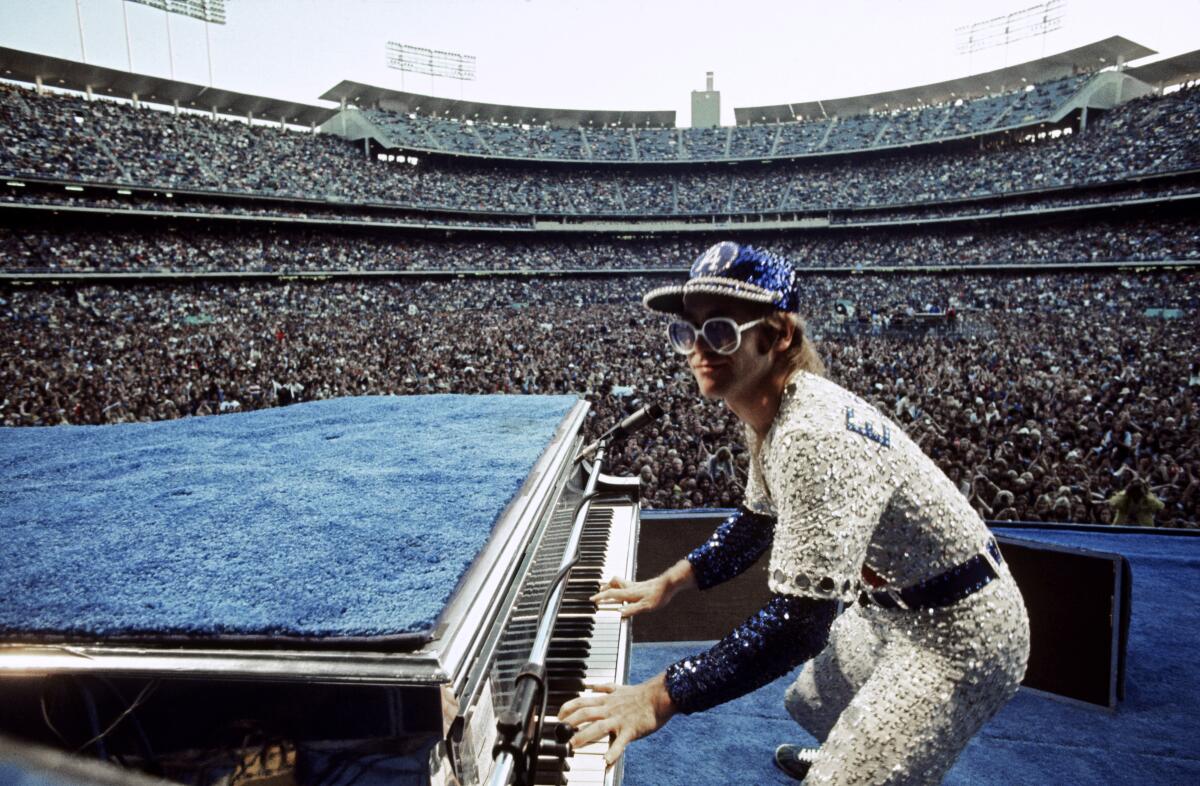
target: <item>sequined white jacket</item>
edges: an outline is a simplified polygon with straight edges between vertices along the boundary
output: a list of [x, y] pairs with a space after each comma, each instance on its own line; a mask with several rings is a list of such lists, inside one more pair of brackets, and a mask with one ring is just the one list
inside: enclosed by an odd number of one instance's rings
[[852, 600], [858, 593], [864, 564], [891, 587], [906, 587], [954, 567], [982, 550], [990, 537], [984, 523], [953, 484], [905, 433], [864, 400], [821, 376], [800, 371], [787, 384], [779, 410], [752, 463], [744, 504], [749, 510], [776, 518], [769, 570], [769, 588], [776, 593], [813, 597]]

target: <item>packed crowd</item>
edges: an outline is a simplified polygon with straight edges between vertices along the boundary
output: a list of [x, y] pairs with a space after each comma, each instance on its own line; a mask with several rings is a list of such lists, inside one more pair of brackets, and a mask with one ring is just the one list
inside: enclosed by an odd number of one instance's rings
[[[703, 239], [612, 240], [587, 238], [566, 240], [547, 238], [449, 240], [296, 227], [264, 228], [223, 221], [195, 229], [94, 229], [0, 228], [0, 270], [27, 272], [75, 271], [126, 272], [155, 271], [189, 272], [416, 271], [438, 270], [557, 271], [637, 270], [679, 266], [703, 245]], [[949, 225], [930, 232], [888, 227], [861, 229], [841, 228], [756, 236], [755, 243], [779, 250], [804, 268], [947, 267], [1004, 264], [1047, 264], [1200, 259], [1200, 219], [1166, 216], [1156, 219], [1090, 220], [983, 229], [969, 225]]]
[[[663, 402], [669, 416], [613, 452], [610, 470], [642, 478], [647, 505], [666, 508], [729, 507], [739, 500], [748, 462], [736, 421], [721, 405], [699, 399], [685, 363], [666, 347], [662, 318], [641, 309], [639, 296], [679, 274], [581, 279], [474, 279], [284, 283], [246, 282], [0, 289], [0, 423], [7, 426], [131, 422], [236, 412], [336, 396], [439, 393], [576, 393], [594, 403], [587, 430], [594, 437], [647, 399]], [[1113, 496], [1140, 479], [1163, 504], [1158, 525], [1200, 527], [1200, 369], [1195, 354], [1195, 323], [1200, 301], [1200, 275], [1164, 272], [1148, 274], [805, 277], [803, 306], [833, 378], [874, 402], [911, 434], [989, 519], [1111, 522]], [[958, 328], [916, 335], [889, 330], [876, 320], [869, 331], [845, 331], [845, 320], [871, 314], [948, 311], [959, 314]]]
[[986, 218], [1093, 205], [1124, 207], [1140, 203], [1163, 200], [1173, 202], [1200, 197], [1200, 175], [1186, 175], [1164, 181], [1151, 183], [1139, 182], [1112, 187], [1071, 189], [1041, 192], [1007, 198], [989, 198], [911, 207], [863, 208], [830, 213], [831, 223], [848, 224], [881, 223], [910, 224], [914, 222], [945, 219]]
[[533, 228], [532, 217], [507, 214], [439, 213], [357, 205], [335, 206], [282, 199], [199, 197], [183, 194], [174, 194], [170, 197], [154, 193], [119, 196], [79, 196], [49, 188], [33, 190], [10, 187], [6, 192], [0, 193], [0, 203], [110, 211], [142, 211], [242, 217], [301, 219], [322, 224], [355, 225], [442, 226], [450, 228]]
[[997, 128], [1030, 124], [1049, 119], [1092, 75], [1082, 74], [981, 98], [870, 114], [718, 128], [609, 128], [518, 125], [372, 109], [364, 110], [364, 116], [401, 148], [463, 154], [576, 161], [601, 160], [645, 161], [712, 160], [859, 149], [916, 143], [984, 132]]
[[[456, 228], [495, 227], [535, 230], [534, 216], [457, 211], [437, 212], [384, 205], [354, 204], [332, 205], [317, 201], [275, 197], [222, 196], [174, 192], [170, 197], [156, 192], [140, 192], [123, 195], [100, 191], [108, 196], [80, 196], [52, 184], [28, 183], [0, 191], [0, 203], [122, 211], [146, 211], [268, 218], [280, 217], [318, 221], [322, 223], [416, 226], [436, 225]], [[854, 208], [824, 212], [831, 223], [848, 226], [886, 223], [908, 225], [920, 222], [970, 218], [999, 218], [1083, 206], [1126, 207], [1151, 201], [1169, 201], [1200, 198], [1200, 174], [1189, 174], [1156, 181], [1101, 187], [1043, 191], [1015, 197], [987, 198], [914, 207]], [[799, 211], [786, 216], [776, 214], [739, 217], [742, 224], [749, 220], [777, 221], [790, 219], [800, 223], [807, 215]], [[711, 222], [709, 216], [684, 218], [680, 223]]]
[[987, 145], [918, 147], [868, 158], [837, 156], [775, 162], [771, 165], [668, 168], [582, 166], [569, 169], [537, 166], [500, 167], [483, 160], [474, 165], [423, 158], [417, 164], [367, 157], [361, 145], [327, 134], [310, 134], [187, 113], [177, 114], [64, 95], [42, 95], [9, 85], [0, 85], [0, 174], [332, 200], [341, 203], [385, 203], [414, 208], [532, 214], [700, 215], [812, 211], [929, 203], [1066, 186], [1079, 187], [1200, 168], [1200, 149], [1194, 140], [1200, 121], [1200, 90], [1193, 88], [1136, 99], [1091, 120], [1085, 133], [1029, 142], [994, 137]]

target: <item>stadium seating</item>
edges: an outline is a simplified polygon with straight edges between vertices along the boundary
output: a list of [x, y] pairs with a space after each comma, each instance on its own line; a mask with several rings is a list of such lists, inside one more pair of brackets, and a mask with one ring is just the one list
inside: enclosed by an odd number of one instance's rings
[[[338, 138], [0, 85], [0, 174], [20, 183], [1, 193], [0, 273], [235, 273], [233, 280], [110, 285], [102, 278], [60, 286], [3, 286], [0, 302], [0, 425], [141, 421], [229, 412], [343, 395], [433, 392], [579, 393], [596, 405], [587, 430], [595, 436], [648, 395], [671, 403], [669, 422], [640, 435], [614, 457], [614, 472], [641, 476], [648, 507], [725, 507], [737, 502], [748, 462], [729, 412], [695, 399], [687, 370], [661, 341], [661, 322], [637, 304], [641, 292], [670, 280], [714, 237], [732, 236], [782, 252], [805, 270], [802, 309], [834, 378], [871, 399], [913, 435], [985, 517], [1050, 521], [1111, 521], [1110, 499], [1137, 472], [1164, 502], [1160, 525], [1200, 526], [1200, 476], [1194, 317], [1200, 305], [1200, 276], [1189, 270], [1063, 272], [1063, 265], [1192, 262], [1200, 258], [1200, 220], [1166, 201], [1198, 193], [1200, 90], [1139, 98], [1089, 120], [1086, 132], [1029, 140], [1024, 129], [1059, 112], [1088, 76], [968, 101], [865, 115], [710, 129], [514, 126], [364, 110], [389, 141], [388, 149]], [[638, 221], [649, 229], [602, 235], [540, 231], [543, 219], [565, 225], [579, 218]], [[255, 281], [237, 273], [383, 272], [418, 273], [411, 278]], [[742, 221], [799, 218], [831, 226], [738, 233]], [[922, 142], [1014, 127], [1023, 132], [943, 147]], [[1021, 217], [1018, 213], [1099, 203], [1105, 212]], [[62, 185], [97, 183], [146, 188], [124, 197], [103, 189], [63, 192]], [[735, 454], [734, 474], [713, 472], [711, 458], [723, 446]], [[953, 277], [908, 272], [924, 267], [960, 269]], [[430, 276], [487, 270], [515, 277]], [[69, 212], [82, 207], [114, 212], [116, 218]], [[1021, 266], [1003, 273], [980, 272], [995, 265]]]
[[[526, 126], [498, 125], [472, 128], [453, 118], [435, 118], [369, 109], [365, 114], [396, 146], [418, 151], [477, 154], [536, 159], [651, 161], [715, 161], [768, 155], [795, 156], [814, 152], [863, 150], [891, 145], [926, 142], [941, 138], [982, 133], [1001, 127], [1032, 124], [1049, 119], [1091, 76], [1085, 74], [948, 105], [913, 108], [895, 115], [871, 114], [838, 118], [836, 123], [805, 121], [742, 127], [738, 129], [638, 129], [619, 134], [600, 133], [590, 151], [577, 143], [576, 134], [564, 129], [542, 130]], [[488, 150], [480, 145], [480, 139], [497, 138], [498, 144]], [[772, 151], [776, 132], [786, 144]]]
[[[447, 165], [427, 156], [418, 166], [385, 164], [365, 158], [361, 147], [336, 137], [295, 132], [186, 113], [177, 114], [70, 96], [46, 95], [4, 85], [0, 90], [0, 173], [9, 177], [34, 177], [353, 202], [385, 203], [407, 207], [516, 213], [547, 212], [650, 215], [811, 211], [940, 202], [1066, 186], [1083, 187], [1200, 168], [1200, 152], [1190, 140], [1200, 122], [1200, 93], [1194, 89], [1130, 101], [1089, 124], [1087, 132], [1024, 144], [999, 139], [988, 147], [913, 148], [864, 158], [839, 156], [781, 161], [766, 169], [691, 166], [639, 171], [636, 162], [620, 167], [557, 168], [496, 166], [487, 159], [522, 150], [535, 159], [569, 156], [611, 161], [665, 162], [681, 155], [698, 161], [717, 149], [788, 156], [808, 150], [845, 151], [869, 136], [880, 145], [896, 145], [927, 128], [947, 127], [959, 109], [936, 108], [887, 115], [708, 130], [602, 128], [521, 130], [414, 116], [387, 131], [397, 146], [422, 138], [428, 147], [477, 154], [479, 163]], [[1040, 102], [1041, 89], [1018, 94], [1023, 113]], [[997, 119], [999, 107], [989, 104], [979, 116]], [[992, 98], [970, 103], [977, 109]]]
[[[495, 237], [448, 241], [407, 236], [385, 237], [336, 230], [288, 227], [269, 229], [208, 225], [165, 233], [159, 229], [0, 229], [0, 272], [76, 271], [81, 272], [253, 272], [505, 270], [597, 271], [683, 268], [690, 262], [680, 242], [644, 242], [634, 245], [614, 240], [560, 239], [538, 235], [516, 241]], [[915, 230], [886, 228], [758, 235], [750, 240], [789, 256], [800, 268], [851, 269], [1014, 265], [1055, 267], [1083, 262], [1200, 261], [1200, 220], [1143, 218], [1026, 226], [1002, 226], [983, 232], [972, 226]], [[690, 194], [713, 202], [728, 198], [727, 192]], [[571, 205], [551, 204], [547, 209], [564, 210]]]
[[[338, 396], [397, 393], [578, 393], [596, 406], [587, 433], [597, 436], [649, 396], [669, 407], [668, 416], [612, 453], [610, 471], [642, 477], [644, 504], [654, 508], [729, 507], [738, 502], [748, 463], [736, 419], [718, 403], [698, 401], [687, 366], [665, 346], [661, 318], [641, 308], [640, 294], [677, 277], [389, 280], [281, 282], [248, 281], [12, 288], [0, 303], [0, 344], [11, 349], [0, 354], [0, 426], [126, 422], [225, 413]], [[1200, 305], [1200, 275], [1161, 273], [1032, 276], [806, 276], [800, 305], [833, 378], [868, 398], [913, 435], [986, 518], [1052, 521], [1109, 521], [1113, 512], [1105, 501], [1125, 486], [1132, 471], [1146, 478], [1166, 505], [1157, 518], [1161, 526], [1200, 526], [1200, 463], [1193, 458], [1200, 432], [1195, 410], [1200, 373], [1194, 354], [1194, 313]], [[916, 335], [896, 327], [911, 313], [953, 310], [958, 315]], [[734, 451], [734, 474], [715, 471], [713, 457], [722, 446]], [[1179, 308], [1193, 318], [1164, 319], [1156, 314], [1165, 307]], [[634, 256], [644, 241], [632, 241], [613, 252]], [[698, 249], [681, 244], [671, 250], [686, 258]]]

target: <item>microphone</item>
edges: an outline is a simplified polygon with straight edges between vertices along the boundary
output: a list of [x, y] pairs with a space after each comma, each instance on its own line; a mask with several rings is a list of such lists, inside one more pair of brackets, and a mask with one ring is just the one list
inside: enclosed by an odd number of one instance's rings
[[644, 427], [664, 414], [663, 408], [659, 404], [655, 403], [643, 407], [606, 432], [598, 439], [585, 447], [574, 460], [577, 463], [598, 451], [602, 445], [608, 442], [622, 439]]

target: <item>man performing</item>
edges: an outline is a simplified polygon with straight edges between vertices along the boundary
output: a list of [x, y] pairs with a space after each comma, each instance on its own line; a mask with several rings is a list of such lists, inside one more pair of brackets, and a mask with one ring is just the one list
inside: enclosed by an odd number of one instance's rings
[[808, 661], [784, 698], [788, 713], [821, 742], [817, 750], [781, 744], [774, 760], [787, 773], [810, 784], [938, 784], [972, 736], [1016, 691], [1028, 660], [1028, 618], [1019, 592], [987, 528], [955, 486], [899, 428], [862, 399], [824, 378], [822, 363], [799, 318], [799, 281], [790, 263], [775, 255], [724, 241], [697, 259], [685, 284], [655, 289], [642, 299], [648, 308], [678, 317], [667, 329], [671, 346], [686, 357], [703, 396], [722, 400], [744, 424], [752, 462], [743, 505], [703, 544], [653, 580], [626, 583], [615, 579], [594, 599], [624, 602], [625, 616], [663, 607], [682, 588], [707, 589], [744, 571], [769, 547], [769, 603], [711, 649], [671, 665], [665, 672], [637, 686], [607, 687], [564, 704], [558, 717], [579, 729], [571, 743], [576, 747], [612, 735], [611, 762], [629, 742], [661, 728], [676, 712], [694, 713], [749, 693]]

